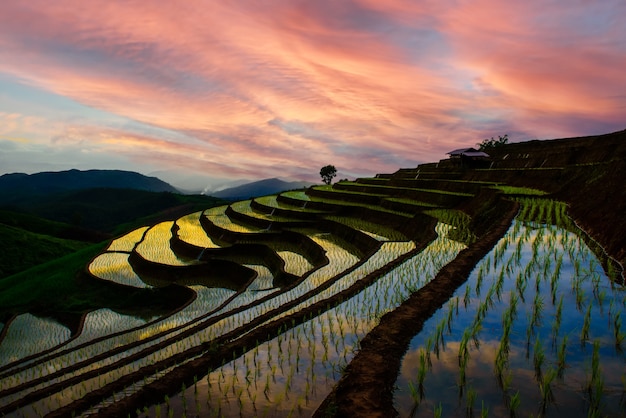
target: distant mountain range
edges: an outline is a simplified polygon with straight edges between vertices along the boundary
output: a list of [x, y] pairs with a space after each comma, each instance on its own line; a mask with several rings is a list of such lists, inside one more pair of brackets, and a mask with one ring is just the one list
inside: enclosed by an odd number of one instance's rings
[[155, 177], [148, 177], [135, 172], [118, 170], [92, 170], [82, 171], [74, 169], [69, 171], [51, 172], [42, 172], [34, 174], [15, 173], [0, 175], [0, 205], [17, 204], [24, 199], [28, 200], [37, 196], [46, 196], [66, 192], [97, 188], [131, 189], [155, 192], [169, 192], [178, 193], [179, 191], [169, 184]]
[[272, 178], [249, 183], [239, 186], [230, 188], [216, 192], [210, 193], [211, 196], [232, 200], [242, 200], [254, 197], [275, 194], [283, 191], [295, 189], [300, 189], [308, 187], [312, 185], [312, 183], [300, 181], [288, 182], [276, 178]]
[[[42, 172], [34, 174], [16, 173], [0, 175], [0, 206], [15, 205], [40, 197], [56, 195], [60, 193], [100, 188], [121, 189], [128, 189], [155, 192], [165, 192], [189, 194], [156, 177], [146, 176], [132, 171], [114, 170], [89, 170], [83, 171], [74, 169], [65, 171], [53, 172]], [[301, 181], [286, 181], [276, 178], [270, 178], [241, 185], [235, 182], [236, 186], [217, 191], [207, 190], [204, 194], [229, 200], [244, 199], [277, 193], [287, 190], [309, 187], [313, 183]]]

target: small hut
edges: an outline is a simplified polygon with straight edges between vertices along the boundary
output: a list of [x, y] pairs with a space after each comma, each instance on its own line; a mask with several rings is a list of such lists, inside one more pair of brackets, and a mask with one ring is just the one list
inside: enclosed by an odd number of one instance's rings
[[490, 155], [482, 151], [477, 150], [474, 148], [464, 148], [460, 149], [454, 150], [447, 153], [450, 157], [451, 162], [462, 167], [473, 168], [479, 168], [490, 167], [491, 159]]

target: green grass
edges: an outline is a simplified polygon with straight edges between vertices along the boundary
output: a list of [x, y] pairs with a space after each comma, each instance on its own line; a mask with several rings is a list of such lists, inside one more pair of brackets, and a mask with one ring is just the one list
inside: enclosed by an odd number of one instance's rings
[[389, 197], [384, 200], [386, 200], [394, 202], [396, 202], [409, 204], [420, 207], [434, 207], [432, 208], [438, 207], [438, 205], [431, 203], [419, 201], [412, 199], [408, 198], [390, 197]]
[[94, 244], [68, 255], [34, 267], [19, 273], [0, 279], [0, 308], [9, 311], [13, 308], [18, 308], [22, 306], [60, 303], [67, 307], [83, 299], [80, 295], [82, 289], [78, 289], [76, 282], [77, 273], [83, 270], [90, 260], [105, 249], [106, 243]]
[[536, 196], [540, 196], [548, 194], [547, 192], [540, 190], [531, 188], [523, 187], [518, 187], [502, 185], [497, 186], [493, 186], [492, 188], [499, 190], [506, 194], [511, 195], [523, 195]]
[[0, 209], [0, 224], [22, 229], [28, 231], [55, 237], [62, 237], [70, 226], [70, 225], [45, 219], [31, 215], [27, 213]]
[[15, 227], [0, 224], [0, 278], [14, 274], [39, 264], [44, 263], [69, 254], [86, 247], [90, 245], [84, 242], [62, 239], [47, 235], [39, 234]]
[[[450, 195], [467, 197], [471, 197], [474, 195], [470, 193], [459, 192], [455, 192], [438, 189], [429, 189], [419, 188], [403, 187], [384, 185], [375, 185], [358, 183], [350, 182], [344, 182], [341, 184], [348, 184], [353, 185], [356, 187], [361, 187], [365, 188], [369, 187], [376, 188], [383, 188], [392, 191], [422, 192], [429, 193], [435, 193], [445, 195]], [[338, 189], [338, 191], [356, 194], [372, 195], [381, 196], [388, 196], [385, 194], [380, 194], [364, 192], [359, 192], [342, 189]]]
[[108, 243], [95, 244], [76, 252], [0, 280], [0, 316], [30, 312], [65, 313], [83, 313], [99, 309], [106, 308], [147, 319], [167, 313], [184, 303], [191, 295], [191, 290], [179, 286], [156, 289], [140, 289], [121, 286], [107, 281], [95, 279], [89, 276], [80, 274], [94, 257], [103, 251]]

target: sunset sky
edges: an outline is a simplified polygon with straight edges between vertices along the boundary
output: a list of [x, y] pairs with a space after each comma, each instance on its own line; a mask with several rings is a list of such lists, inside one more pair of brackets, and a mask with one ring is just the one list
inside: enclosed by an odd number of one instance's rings
[[0, 4], [0, 173], [54, 171], [76, 168], [125, 169], [147, 174], [160, 173], [166, 181], [173, 171], [219, 179], [299, 178], [317, 180], [320, 166], [334, 163], [341, 177], [369, 176], [444, 158], [446, 151], [475, 144], [485, 138], [506, 134], [514, 141], [608, 133], [626, 128], [626, 0], [531, 0], [512, 2], [497, 0], [321, 0], [119, 1], [3, 0]]

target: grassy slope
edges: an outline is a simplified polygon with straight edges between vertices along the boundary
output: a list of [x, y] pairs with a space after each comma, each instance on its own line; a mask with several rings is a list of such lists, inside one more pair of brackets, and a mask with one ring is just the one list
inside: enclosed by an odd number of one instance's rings
[[193, 296], [193, 292], [186, 288], [178, 286], [154, 289], [136, 289], [97, 279], [81, 273], [92, 258], [104, 250], [106, 243], [91, 245], [81, 250], [6, 278], [0, 279], [0, 317], [27, 312], [43, 314], [78, 314], [102, 308], [108, 308], [121, 313], [148, 318], [169, 312], [187, 302]]
[[19, 228], [0, 224], [0, 278], [8, 276], [31, 267], [35, 265], [47, 262], [74, 252], [90, 245], [83, 242], [58, 238], [51, 236], [35, 233]]
[[75, 297], [76, 289], [75, 277], [93, 257], [105, 249], [106, 244], [102, 243], [89, 246], [73, 253], [34, 267], [20, 273], [0, 279], [0, 309], [9, 311], [24, 305], [41, 305], [46, 301], [60, 300], [68, 306], [76, 303]]

